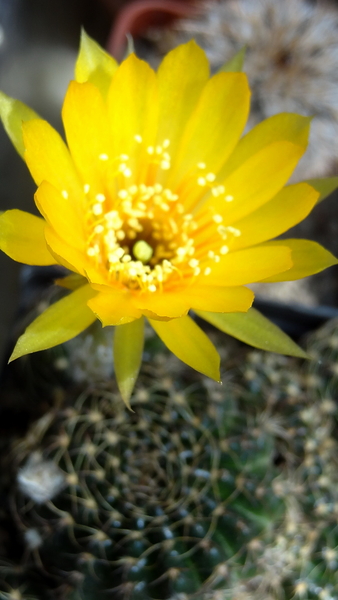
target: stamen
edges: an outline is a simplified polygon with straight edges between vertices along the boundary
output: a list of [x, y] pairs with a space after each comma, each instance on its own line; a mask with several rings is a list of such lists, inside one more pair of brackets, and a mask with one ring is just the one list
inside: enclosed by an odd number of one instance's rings
[[[204, 264], [206, 260], [218, 263], [229, 250], [232, 238], [242, 234], [238, 229], [224, 224], [227, 215], [211, 214], [207, 230], [211, 246], [215, 250], [204, 250], [206, 241], [200, 247], [196, 244], [195, 233], [206, 227], [192, 214], [185, 211], [185, 192], [176, 193], [175, 189], [165, 188], [156, 178], [157, 168], [165, 171], [171, 168], [171, 157], [167, 150], [170, 145], [170, 140], [166, 139], [161, 143], [143, 148], [148, 155], [149, 170], [147, 174], [147, 183], [138, 182], [128, 186], [123, 181], [122, 177], [129, 178], [134, 174], [129, 166], [129, 156], [123, 153], [113, 159], [111, 164], [115, 164], [114, 171], [109, 173], [109, 182], [103, 182], [102, 188], [105, 192], [93, 193], [94, 198], [88, 197], [88, 222], [87, 255], [93, 259], [97, 268], [106, 274], [108, 281], [114, 281], [133, 290], [146, 291], [154, 293], [162, 288], [170, 277], [195, 277], [202, 273], [206, 276], [212, 272], [212, 266]], [[190, 194], [192, 183], [200, 196], [210, 191], [214, 197], [222, 196], [227, 203], [234, 198], [229, 194], [225, 195], [225, 186], [216, 184], [216, 174], [209, 170], [197, 178], [195, 169], [186, 184]], [[197, 162], [197, 169], [203, 172], [207, 168], [205, 162]], [[142, 136], [136, 133], [134, 137], [135, 144], [143, 144]], [[110, 159], [107, 154], [101, 153], [98, 158], [104, 161]], [[84, 194], [90, 193], [90, 184], [84, 184]], [[62, 195], [66, 198], [67, 191], [63, 190]], [[110, 190], [110, 194], [106, 194], [106, 189]], [[227, 239], [227, 245], [223, 242]]]
[[62, 190], [61, 195], [62, 195], [64, 199], [68, 199], [69, 197], [69, 195], [67, 191], [66, 190]]

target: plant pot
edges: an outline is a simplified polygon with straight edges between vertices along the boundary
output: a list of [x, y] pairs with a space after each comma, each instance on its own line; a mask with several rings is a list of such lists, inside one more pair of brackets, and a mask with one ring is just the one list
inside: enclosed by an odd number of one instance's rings
[[[106, 46], [108, 51], [118, 60], [123, 59], [127, 44], [127, 35], [137, 36], [149, 26], [161, 27], [162, 25], [166, 25], [176, 19], [191, 16], [198, 12], [198, 6], [190, 0], [138, 0], [127, 5], [119, 12], [110, 32]], [[109, 8], [113, 8], [111, 0], [104, 0], [104, 4]]]

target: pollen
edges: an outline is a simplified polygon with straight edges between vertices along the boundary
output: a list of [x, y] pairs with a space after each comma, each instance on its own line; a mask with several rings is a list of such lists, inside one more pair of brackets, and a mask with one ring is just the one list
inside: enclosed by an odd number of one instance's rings
[[96, 203], [98, 204], [94, 204], [92, 208], [93, 213], [95, 216], [99, 215], [103, 213], [103, 209], [101, 203]]
[[97, 194], [95, 198], [96, 198], [97, 201], [101, 203], [105, 201], [106, 199], [105, 195], [101, 193]]
[[[87, 204], [87, 255], [106, 280], [108, 285], [113, 283], [122, 288], [127, 288], [135, 292], [161, 293], [169, 281], [171, 287], [201, 275], [210, 275], [215, 264], [221, 261], [222, 257], [229, 252], [232, 239], [240, 234], [239, 230], [224, 223], [225, 215], [217, 213], [208, 218], [208, 226], [199, 223], [198, 217], [185, 208], [184, 185], [176, 190], [165, 186], [166, 174], [171, 169], [170, 140], [165, 138], [161, 143], [144, 147], [144, 165], [140, 171], [137, 167], [130, 168], [131, 160], [127, 154], [122, 153], [110, 161], [107, 171], [107, 181], [103, 180], [101, 188], [92, 192], [89, 184], [83, 185]], [[203, 177], [196, 177], [196, 171], [191, 171], [186, 181], [186, 188], [190, 190], [195, 188], [197, 196], [201, 194], [200, 187], [206, 188], [205, 192], [216, 196], [225, 194], [225, 187], [217, 182], [216, 174], [209, 170]], [[144, 143], [142, 137], [138, 134], [134, 135], [135, 150]], [[201, 170], [207, 169], [205, 163], [199, 162], [196, 167]], [[126, 185], [126, 180], [133, 175], [133, 185]], [[100, 154], [100, 160], [108, 160], [108, 155]], [[200, 231], [203, 236], [199, 242]]]
[[101, 153], [99, 156], [99, 160], [104, 161], [105, 161], [109, 160], [109, 156], [105, 153]]

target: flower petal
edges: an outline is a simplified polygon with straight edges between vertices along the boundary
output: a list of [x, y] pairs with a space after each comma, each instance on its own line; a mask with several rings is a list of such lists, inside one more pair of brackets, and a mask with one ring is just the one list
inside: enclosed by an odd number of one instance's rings
[[291, 252], [286, 247], [282, 246], [284, 240], [278, 242], [278, 246], [272, 247], [268, 244], [262, 245], [247, 249], [232, 252], [221, 258], [220, 262], [212, 264], [210, 275], [200, 275], [195, 281], [200, 285], [212, 285], [237, 286], [260, 281], [275, 274], [284, 272], [292, 267]]
[[307, 183], [320, 193], [320, 195], [317, 201], [318, 203], [322, 201], [334, 191], [338, 188], [338, 176], [334, 177], [320, 178], [308, 180], [305, 182]]
[[87, 280], [83, 277], [75, 273], [71, 273], [71, 274], [61, 278], [54, 280], [55, 284], [65, 288], [73, 291], [81, 287], [87, 283]]
[[238, 237], [234, 237], [231, 242], [231, 251], [257, 244], [278, 236], [304, 219], [310, 212], [315, 205], [318, 199], [318, 192], [305, 183], [299, 183], [297, 184], [284, 187], [276, 196], [254, 212], [240, 220], [236, 222], [236, 227], [242, 233]]
[[316, 242], [300, 239], [285, 239], [271, 242], [265, 246], [270, 246], [271, 250], [277, 245], [283, 245], [291, 250], [291, 256], [293, 264], [292, 268], [285, 273], [268, 277], [261, 281], [264, 283], [272, 282], [289, 281], [303, 278], [317, 273], [331, 266], [338, 264], [338, 259]]
[[79, 218], [78, 212], [69, 197], [66, 198], [63, 194], [47, 181], [43, 181], [39, 187], [35, 194], [35, 202], [40, 212], [46, 220], [60, 237], [71, 245], [80, 250], [84, 250], [85, 246], [84, 233], [81, 220]]
[[[269, 145], [253, 155], [228, 177], [222, 182], [225, 187], [225, 194], [216, 198], [211, 197], [202, 205], [201, 214], [206, 211], [210, 216], [211, 211], [221, 214], [229, 224], [241, 219], [250, 214], [276, 195], [287, 182], [303, 153], [303, 148], [286, 141], [281, 141]], [[228, 202], [224, 199], [228, 196], [233, 199]]]
[[175, 187], [174, 183], [192, 169], [196, 169], [196, 181], [199, 175], [196, 165], [201, 162], [205, 163], [208, 171], [217, 173], [233, 150], [243, 130], [248, 116], [250, 92], [246, 76], [242, 73], [219, 73], [210, 79], [203, 90], [200, 100], [190, 120], [187, 125], [175, 159], [174, 173], [170, 177], [169, 187]]
[[50, 252], [46, 244], [44, 231], [46, 223], [43, 219], [22, 211], [14, 209], [7, 211], [0, 215], [0, 249], [14, 260], [24, 264], [44, 266], [45, 265], [53, 265], [57, 263], [54, 257]]
[[66, 191], [69, 197], [74, 205], [79, 205], [79, 214], [81, 214], [83, 190], [67, 147], [58, 133], [45, 121], [40, 119], [35, 119], [22, 124], [25, 150], [24, 158], [35, 182], [39, 185], [45, 180], [61, 191]]
[[164, 343], [178, 358], [191, 367], [216, 381], [220, 381], [219, 367], [220, 359], [218, 354], [214, 346], [207, 336], [189, 316], [185, 316], [180, 318], [171, 320], [167, 322], [149, 319], [152, 326]]
[[219, 176], [224, 179], [231, 173], [237, 169], [252, 156], [267, 146], [278, 141], [288, 141], [303, 148], [304, 152], [307, 147], [311, 118], [291, 113], [280, 113], [262, 121], [246, 134], [239, 142], [234, 151], [222, 170]]
[[48, 225], [45, 226], [45, 237], [48, 248], [53, 256], [55, 256], [58, 263], [64, 266], [68, 269], [76, 272], [83, 276], [86, 276], [85, 269], [87, 265], [88, 257], [83, 253], [60, 238], [54, 230]]
[[[94, 193], [102, 193], [102, 178], [108, 167], [116, 169], [116, 165], [108, 164], [106, 157], [111, 157], [112, 150], [107, 111], [99, 90], [89, 82], [81, 84], [73, 81], [69, 86], [65, 98], [62, 111], [62, 117], [65, 129], [68, 145], [71, 155], [84, 183], [94, 188]], [[99, 158], [105, 156], [105, 161]]]
[[165, 139], [170, 139], [170, 146], [169, 150], [172, 155], [176, 152], [177, 144], [182, 134], [183, 129], [196, 105], [201, 93], [209, 78], [209, 63], [203, 51], [193, 40], [185, 44], [179, 46], [167, 54], [163, 60], [158, 70], [159, 104], [159, 121], [158, 142], [162, 143]]
[[135, 295], [135, 305], [141, 310], [144, 315], [151, 317], [157, 316], [169, 319], [185, 316], [191, 307], [189, 300], [185, 296], [184, 290], [180, 290], [178, 293], [163, 292], [159, 291], [154, 293], [146, 292]]
[[220, 68], [220, 71], [225, 72], [239, 72], [243, 71], [245, 57], [246, 55], [246, 48], [244, 45], [238, 52]]
[[98, 44], [82, 29], [81, 34], [80, 48], [75, 67], [75, 78], [77, 82], [82, 83], [89, 81], [99, 89], [103, 96], [107, 94], [113, 74], [118, 69], [118, 64], [113, 57], [103, 50], [103, 48]]
[[[158, 107], [157, 82], [155, 74], [149, 65], [132, 54], [120, 66], [114, 76], [108, 94], [108, 107], [111, 129], [114, 135], [114, 155], [126, 154], [132, 159], [136, 152], [146, 151], [146, 147], [154, 145], [156, 137], [158, 118]], [[135, 136], [141, 136], [144, 144], [140, 147], [135, 140]], [[131, 168], [135, 167], [131, 161]], [[139, 181], [144, 183], [148, 181]]]
[[23, 103], [8, 96], [2, 92], [0, 92], [0, 117], [4, 126], [5, 130], [18, 153], [23, 157], [25, 148], [23, 140], [22, 129], [22, 123], [30, 120], [39, 118], [35, 112]]
[[253, 292], [247, 288], [243, 287], [230, 287], [193, 285], [173, 291], [142, 294], [135, 298], [135, 303], [142, 311], [146, 315], [151, 317], [150, 312], [161, 317], [175, 318], [183, 316], [191, 309], [198, 309], [219, 312], [246, 311], [250, 308], [254, 297]]
[[219, 312], [223, 313], [234, 312], [245, 312], [251, 307], [254, 297], [253, 291], [245, 287], [236, 287], [204, 286], [195, 285], [185, 294], [191, 303], [191, 308], [195, 310], [207, 310], [213, 312]]
[[67, 341], [71, 339], [80, 333], [95, 321], [96, 317], [87, 306], [87, 300], [93, 296], [96, 292], [91, 289], [89, 285], [85, 285], [49, 307], [29, 325], [23, 335], [19, 338], [11, 356], [10, 362], [24, 355], [50, 348]]
[[133, 320], [138, 319], [142, 316], [142, 312], [135, 306], [132, 294], [127, 290], [119, 290], [117, 289], [110, 292], [104, 292], [98, 293], [96, 297], [91, 299], [88, 303], [88, 305], [101, 321], [103, 326], [114, 325], [120, 325], [132, 322]]
[[307, 354], [296, 344], [281, 330], [262, 315], [256, 309], [252, 308], [245, 314], [238, 313], [228, 314], [217, 314], [198, 310], [197, 314], [220, 330], [250, 345], [267, 351], [280, 353], [297, 357], [307, 358]]
[[141, 366], [144, 341], [144, 317], [123, 325], [115, 327], [113, 347], [115, 373], [119, 390], [124, 401], [128, 408], [130, 408], [129, 400], [132, 392]]

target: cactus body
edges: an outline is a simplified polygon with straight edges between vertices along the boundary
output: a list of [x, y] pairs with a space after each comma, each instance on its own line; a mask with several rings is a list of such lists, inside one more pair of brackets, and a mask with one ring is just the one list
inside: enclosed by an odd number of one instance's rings
[[222, 387], [185, 370], [178, 361], [164, 354], [158, 340], [148, 339], [146, 363], [132, 402], [133, 414], [125, 410], [111, 380], [80, 389], [71, 382], [58, 387], [57, 404], [32, 425], [27, 435], [16, 444], [17, 486], [13, 502], [29, 557], [16, 589], [7, 576], [3, 596], [7, 598], [9, 586], [27, 600], [22, 582], [25, 577], [28, 593], [38, 573], [47, 573], [48, 587], [40, 586], [32, 600], [87, 600], [105, 598], [129, 600], [185, 600], [192, 597], [198, 600], [338, 600], [338, 527], [338, 476], [336, 430], [338, 379], [338, 324], [332, 321], [309, 339], [308, 350], [312, 357], [308, 362], [247, 349], [230, 338], [222, 356], [227, 369]]

